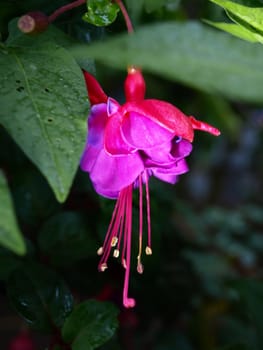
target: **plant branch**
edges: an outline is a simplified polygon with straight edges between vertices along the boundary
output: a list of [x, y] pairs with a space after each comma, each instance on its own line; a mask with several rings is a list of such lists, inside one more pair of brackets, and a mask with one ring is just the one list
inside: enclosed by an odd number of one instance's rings
[[56, 18], [65, 12], [81, 5], [87, 2], [85, 1], [87, 0], [77, 0], [73, 2], [68, 4], [61, 7], [56, 10], [48, 17], [49, 23], [53, 22]]
[[120, 0], [115, 0], [115, 1], [118, 5], [119, 6], [124, 18], [126, 25], [128, 33], [131, 34], [134, 32], [134, 29], [128, 13], [122, 1]]

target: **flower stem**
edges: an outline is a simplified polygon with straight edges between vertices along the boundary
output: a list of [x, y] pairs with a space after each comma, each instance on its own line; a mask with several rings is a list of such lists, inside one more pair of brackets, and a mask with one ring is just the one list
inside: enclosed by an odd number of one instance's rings
[[124, 18], [126, 25], [128, 33], [130, 34], [134, 33], [134, 29], [128, 13], [122, 1], [123, 0], [115, 0], [115, 1], [118, 5], [119, 6]]
[[48, 18], [48, 19], [50, 23], [52, 22], [59, 16], [65, 12], [81, 5], [87, 2], [85, 1], [87, 0], [75, 0], [77, 1], [73, 1], [73, 2], [63, 6], [54, 11]]

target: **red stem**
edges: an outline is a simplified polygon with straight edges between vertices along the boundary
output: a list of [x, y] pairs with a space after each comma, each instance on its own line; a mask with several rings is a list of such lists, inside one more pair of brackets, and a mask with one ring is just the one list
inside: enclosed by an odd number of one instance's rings
[[[69, 4], [63, 6], [54, 11], [48, 18], [49, 23], [51, 23], [59, 16], [65, 12], [81, 5], [87, 2], [85, 1], [87, 0], [77, 0]], [[126, 25], [128, 33], [130, 34], [134, 32], [133, 26], [127, 11], [122, 1], [123, 0], [114, 0], [118, 5], [119, 6], [124, 18]]]
[[85, 1], [87, 0], [77, 0], [69, 4], [63, 6], [54, 11], [48, 18], [48, 19], [50, 23], [52, 22], [59, 16], [65, 12], [81, 5], [87, 2]]
[[119, 6], [124, 18], [126, 25], [128, 33], [131, 34], [134, 32], [133, 26], [127, 11], [122, 1], [120, 0], [115, 0], [115, 1], [118, 5]]

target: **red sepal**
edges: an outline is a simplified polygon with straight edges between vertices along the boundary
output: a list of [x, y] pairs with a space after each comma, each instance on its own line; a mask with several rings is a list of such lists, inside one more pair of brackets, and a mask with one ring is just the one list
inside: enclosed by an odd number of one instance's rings
[[194, 117], [190, 116], [189, 118], [192, 125], [193, 129], [198, 130], [204, 131], [209, 133], [215, 136], [219, 136], [221, 133], [218, 129], [210, 125], [209, 124], [195, 119]]
[[83, 70], [83, 72], [87, 88], [88, 92], [88, 94], [91, 105], [93, 105], [101, 103], [106, 103], [108, 98], [107, 96], [98, 82], [93, 75], [92, 75], [86, 71]]
[[144, 79], [142, 74], [141, 71], [133, 67], [129, 68], [128, 69], [128, 74], [127, 76], [124, 84], [125, 94], [127, 102], [133, 102], [140, 101], [144, 99], [145, 93], [146, 88]]

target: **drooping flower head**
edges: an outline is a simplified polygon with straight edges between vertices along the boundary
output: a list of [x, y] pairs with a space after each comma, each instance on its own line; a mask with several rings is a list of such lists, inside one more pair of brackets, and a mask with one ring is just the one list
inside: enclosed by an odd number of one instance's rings
[[192, 143], [195, 129], [206, 131], [216, 136], [220, 134], [219, 130], [192, 117], [188, 117], [176, 107], [164, 101], [153, 99], [144, 99], [145, 93], [145, 82], [140, 70], [130, 66], [124, 86], [126, 101], [122, 106], [112, 98], [106, 95], [94, 77], [85, 71], [84, 74], [90, 100], [92, 106], [88, 120], [89, 133], [81, 161], [82, 170], [89, 172], [90, 178], [97, 193], [105, 197], [117, 200], [110, 224], [102, 247], [98, 248], [98, 253], [101, 257], [98, 270], [103, 271], [107, 268], [107, 261], [111, 253], [116, 258], [121, 257], [121, 262], [125, 270], [123, 294], [123, 303], [126, 308], [135, 306], [135, 299], [128, 297], [128, 289], [130, 269], [131, 253], [132, 218], [132, 193], [135, 188], [139, 188], [139, 219], [137, 269], [139, 273], [143, 272], [142, 258], [143, 242], [143, 201], [145, 187], [147, 226], [147, 243], [145, 247], [146, 255], [152, 255], [151, 238], [150, 207], [149, 178], [153, 176], [163, 181], [174, 184], [178, 181], [180, 175], [187, 172], [188, 168], [185, 159], [192, 151]]

